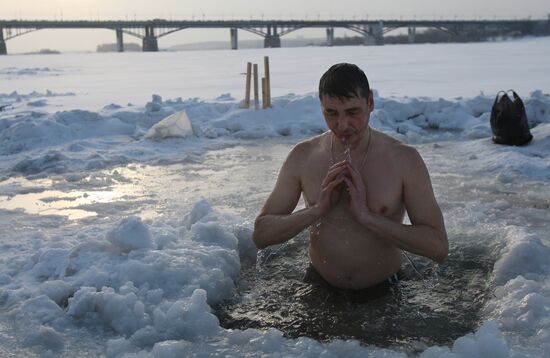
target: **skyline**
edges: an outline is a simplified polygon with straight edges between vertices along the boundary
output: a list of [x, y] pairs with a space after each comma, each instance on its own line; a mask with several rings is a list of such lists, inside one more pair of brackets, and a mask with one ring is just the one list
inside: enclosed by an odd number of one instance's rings
[[[233, 0], [229, 2], [222, 2], [215, 0], [193, 0], [184, 2], [176, 0], [158, 0], [154, 2], [147, 0], [118, 0], [114, 3], [107, 0], [81, 0], [77, 2], [70, 0], [50, 0], [46, 1], [34, 0], [3, 0], [3, 4], [0, 8], [0, 19], [9, 20], [146, 20], [158, 18], [173, 20], [289, 19], [372, 19], [465, 19], [547, 19], [550, 15], [550, 3], [546, 0], [525, 0], [521, 2], [506, 0], [485, 0], [482, 4], [474, 0], [466, 0], [448, 3], [436, 0], [395, 0], [390, 2], [381, 0], [368, 1], [360, 0], [340, 0], [336, 11], [331, 0], [303, 0], [298, 3], [291, 0], [281, 0], [274, 2], [247, 0]], [[62, 51], [95, 51], [98, 44], [113, 43], [115, 39], [113, 30], [41, 30], [7, 41], [8, 51], [13, 54], [36, 51], [45, 48]], [[163, 48], [181, 44], [208, 41], [229, 41], [229, 32], [225, 29], [186, 29], [161, 39], [158, 44]], [[285, 38], [308, 37], [324, 37], [324, 29], [303, 29], [290, 34]], [[256, 35], [243, 31], [239, 31], [239, 40], [260, 39]], [[335, 29], [335, 36], [354, 35], [350, 30]], [[139, 39], [126, 36], [125, 43], [139, 43]]]

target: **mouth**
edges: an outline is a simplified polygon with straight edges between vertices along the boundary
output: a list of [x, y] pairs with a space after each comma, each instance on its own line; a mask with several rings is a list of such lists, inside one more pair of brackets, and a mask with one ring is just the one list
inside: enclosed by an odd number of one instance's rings
[[341, 143], [345, 145], [350, 144], [351, 138], [352, 138], [352, 134], [341, 135], [335, 134], [336, 137]]

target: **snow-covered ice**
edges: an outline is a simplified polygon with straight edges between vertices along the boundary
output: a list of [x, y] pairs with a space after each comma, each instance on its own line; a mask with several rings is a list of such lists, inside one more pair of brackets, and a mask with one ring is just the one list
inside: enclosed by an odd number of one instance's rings
[[[550, 181], [550, 37], [500, 43], [188, 52], [184, 53], [72, 54], [57, 56], [8, 56], [0, 58], [0, 119], [0, 308], [0, 352], [24, 356], [61, 356], [158, 357], [204, 356], [403, 357], [413, 354], [423, 357], [550, 357], [550, 193], [547, 186]], [[370, 123], [377, 129], [418, 148], [427, 162], [453, 245], [450, 255], [458, 260], [468, 261], [466, 246], [481, 248], [492, 265], [485, 285], [493, 292], [482, 307], [478, 326], [447, 345], [418, 345], [414, 352], [397, 344], [379, 347], [339, 338], [325, 343], [306, 337], [286, 338], [279, 329], [223, 329], [212, 307], [240, 291], [238, 279], [243, 267], [254, 267], [257, 253], [251, 239], [253, 220], [271, 189], [286, 152], [299, 140], [326, 131], [315, 90], [319, 76], [332, 62], [353, 61], [365, 69], [375, 90], [375, 110]], [[502, 146], [491, 143], [490, 109], [497, 91], [512, 87], [523, 97], [534, 140], [525, 147]], [[272, 68], [273, 108], [266, 110], [241, 109], [244, 93], [243, 64], [269, 54]]]

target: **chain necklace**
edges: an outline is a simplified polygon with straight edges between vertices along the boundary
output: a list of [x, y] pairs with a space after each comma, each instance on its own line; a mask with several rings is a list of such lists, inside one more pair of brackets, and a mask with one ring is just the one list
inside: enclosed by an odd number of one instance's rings
[[[372, 129], [368, 127], [368, 138], [366, 150], [360, 165], [357, 169], [359, 171], [362, 169], [366, 162], [367, 157], [369, 149], [371, 142], [371, 133]], [[334, 144], [334, 135], [331, 131], [331, 144], [330, 148], [331, 156], [331, 165], [332, 165], [336, 164], [334, 156], [333, 146]], [[346, 156], [350, 163], [351, 165], [351, 146], [348, 146], [344, 151], [345, 154], [347, 152]]]

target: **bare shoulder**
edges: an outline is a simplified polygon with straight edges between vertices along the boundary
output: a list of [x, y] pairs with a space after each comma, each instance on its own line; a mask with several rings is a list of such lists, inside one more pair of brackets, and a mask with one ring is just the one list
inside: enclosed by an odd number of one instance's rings
[[303, 141], [295, 145], [291, 150], [287, 158], [287, 162], [290, 164], [296, 164], [300, 165], [309, 160], [310, 157], [318, 151], [322, 150], [326, 144], [328, 132], [319, 135]]
[[424, 168], [424, 162], [418, 151], [414, 147], [407, 145], [392, 137], [381, 132], [375, 131], [375, 137], [378, 144], [378, 149], [388, 162], [392, 162], [395, 166], [403, 169], [407, 172], [411, 170], [415, 171]]
[[379, 155], [385, 154], [389, 157], [385, 159], [407, 160], [403, 157], [407, 157], [412, 155], [417, 151], [412, 147], [407, 145], [392, 137], [388, 135], [373, 129], [372, 128], [373, 142], [376, 148]]

